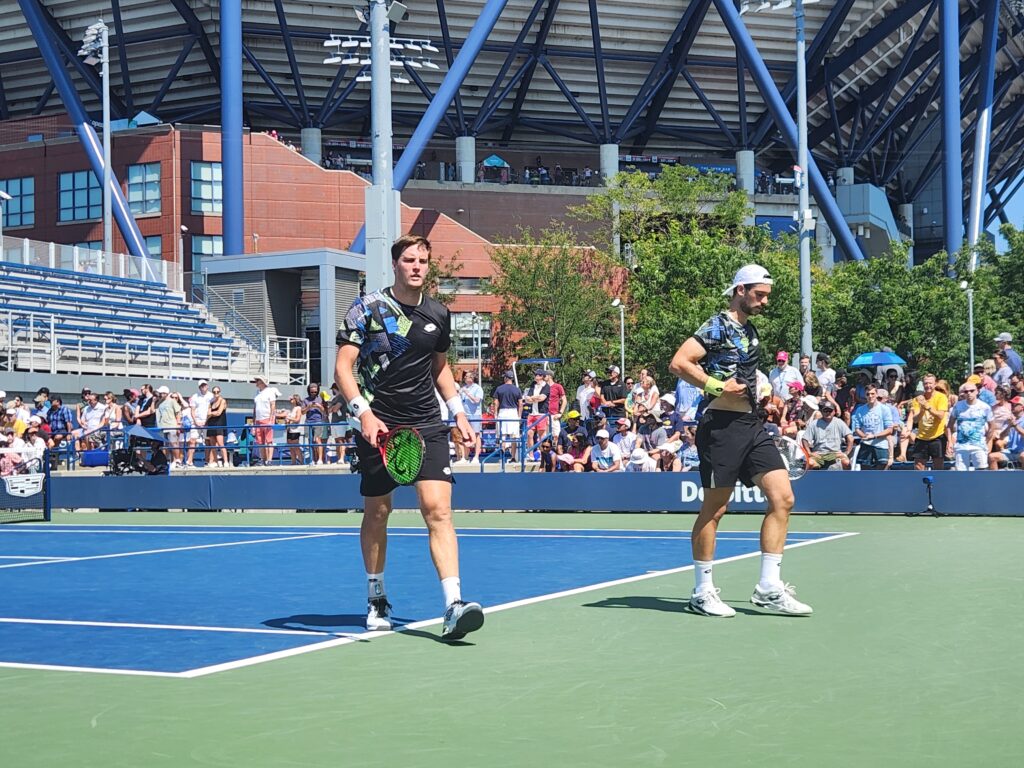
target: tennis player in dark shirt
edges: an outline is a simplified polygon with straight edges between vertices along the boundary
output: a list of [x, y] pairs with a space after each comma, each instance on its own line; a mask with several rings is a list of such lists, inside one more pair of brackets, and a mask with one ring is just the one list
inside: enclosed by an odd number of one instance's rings
[[[472, 444], [475, 438], [445, 356], [451, 344], [451, 316], [446, 307], [423, 293], [431, 256], [430, 242], [420, 236], [404, 235], [391, 246], [395, 285], [359, 298], [353, 303], [337, 336], [338, 349], [335, 378], [353, 416], [358, 419], [361, 427], [356, 436], [364, 509], [360, 537], [368, 584], [367, 630], [386, 630], [392, 628], [391, 611], [384, 585], [388, 519], [392, 509], [392, 492], [397, 485], [386, 471], [378, 447], [378, 435], [396, 427], [414, 427], [420, 432], [426, 447], [421, 471], [415, 483], [422, 515], [428, 529], [431, 556], [443, 588], [445, 605], [442, 639], [458, 640], [481, 627], [485, 618], [480, 604], [462, 601], [457, 540], [451, 516], [451, 470], [448, 445], [449, 427], [443, 423], [435, 388], [444, 400], [464, 443]], [[359, 382], [352, 372], [358, 365]]]

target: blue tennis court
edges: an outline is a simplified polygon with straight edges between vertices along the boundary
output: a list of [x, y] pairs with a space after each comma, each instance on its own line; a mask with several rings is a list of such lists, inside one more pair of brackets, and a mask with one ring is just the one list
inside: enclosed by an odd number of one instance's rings
[[[167, 676], [193, 677], [387, 634], [365, 632], [365, 582], [357, 528], [331, 527], [41, 525], [0, 528], [0, 666], [64, 669]], [[472, 529], [459, 533], [463, 589], [468, 598], [480, 601], [489, 612], [620, 582], [648, 578], [691, 568], [689, 532], [612, 530]], [[424, 529], [393, 527], [390, 533], [386, 584], [397, 617], [410, 629], [439, 623], [443, 607], [440, 588], [429, 557], [427, 535]], [[758, 552], [758, 532], [719, 533], [718, 561], [752, 556]], [[787, 548], [853, 535], [845, 533], [790, 533]]]

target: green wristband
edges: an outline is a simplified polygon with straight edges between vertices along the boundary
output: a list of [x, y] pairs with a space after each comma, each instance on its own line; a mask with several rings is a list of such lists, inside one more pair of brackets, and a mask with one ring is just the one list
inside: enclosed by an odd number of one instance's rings
[[709, 376], [704, 385], [704, 392], [713, 397], [717, 397], [722, 395], [724, 391], [724, 382], [712, 376]]

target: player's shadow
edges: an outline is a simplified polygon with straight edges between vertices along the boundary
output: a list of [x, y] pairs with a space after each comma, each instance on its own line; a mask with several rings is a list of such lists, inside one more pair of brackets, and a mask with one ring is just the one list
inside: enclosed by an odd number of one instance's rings
[[411, 629], [400, 626], [396, 634], [403, 636], [408, 636], [433, 641], [446, 646], [458, 647], [465, 646], [472, 646], [476, 644], [464, 640], [454, 641], [443, 640], [440, 635], [431, 632], [418, 629]]
[[688, 599], [682, 598], [662, 598], [650, 596], [625, 596], [608, 598], [596, 602], [584, 604], [584, 607], [605, 608], [624, 608], [671, 612], [685, 612], [688, 604]]
[[366, 613], [360, 614], [336, 614], [332, 615], [314, 614], [302, 614], [265, 620], [262, 624], [271, 628], [298, 631], [307, 631], [311, 633], [365, 631]]

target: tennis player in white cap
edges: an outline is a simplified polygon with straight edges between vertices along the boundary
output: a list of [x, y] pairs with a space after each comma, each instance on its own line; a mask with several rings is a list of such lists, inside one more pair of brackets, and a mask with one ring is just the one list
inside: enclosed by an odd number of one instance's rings
[[718, 522], [727, 510], [737, 479], [748, 487], [759, 486], [769, 502], [761, 530], [761, 575], [750, 599], [753, 604], [771, 612], [798, 615], [812, 614], [812, 608], [795, 599], [795, 590], [781, 580], [781, 561], [794, 497], [789, 476], [779, 452], [757, 414], [756, 386], [760, 349], [757, 332], [750, 319], [766, 309], [774, 280], [765, 268], [753, 263], [740, 268], [724, 294], [730, 297], [729, 308], [711, 317], [679, 349], [669, 365], [671, 372], [704, 391], [697, 411], [698, 425], [696, 437], [704, 499], [691, 536], [696, 582], [688, 607], [695, 613], [714, 617], [733, 617], [737, 611], [722, 600], [711, 579]]

